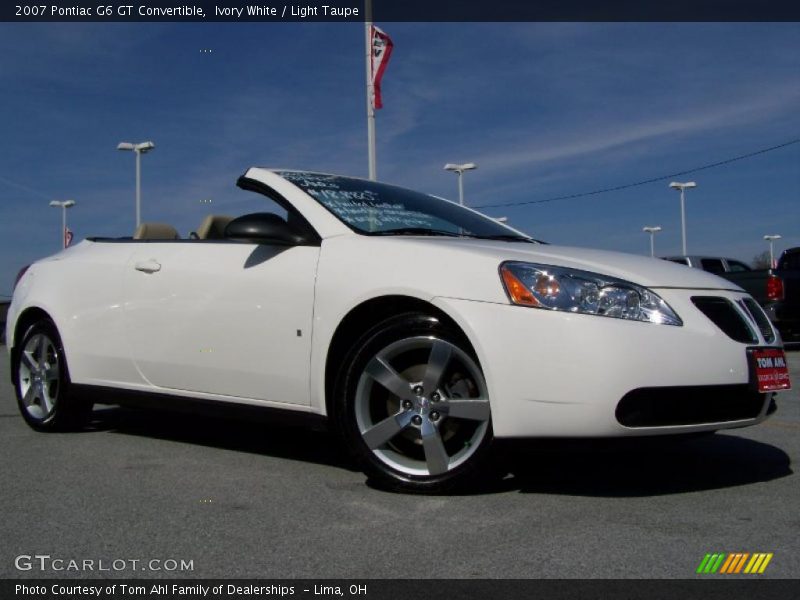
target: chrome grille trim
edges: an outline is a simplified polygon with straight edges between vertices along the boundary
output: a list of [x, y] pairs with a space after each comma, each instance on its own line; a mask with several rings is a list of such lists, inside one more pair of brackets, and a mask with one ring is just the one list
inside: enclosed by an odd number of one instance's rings
[[769, 319], [760, 306], [754, 299], [747, 297], [739, 300], [738, 302], [745, 314], [749, 316], [752, 321], [757, 327], [763, 337], [765, 342], [770, 343], [775, 342], [776, 335]]

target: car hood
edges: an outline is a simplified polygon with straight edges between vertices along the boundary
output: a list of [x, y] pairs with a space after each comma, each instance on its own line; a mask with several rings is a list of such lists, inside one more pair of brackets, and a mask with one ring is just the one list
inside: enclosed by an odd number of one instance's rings
[[509, 260], [530, 262], [578, 269], [615, 277], [648, 287], [655, 288], [718, 289], [741, 291], [739, 287], [727, 280], [701, 270], [658, 259], [617, 252], [555, 245], [470, 239], [417, 237], [413, 238], [392, 238], [400, 241], [417, 243], [443, 252], [447, 247], [487, 258], [495, 258], [500, 262]]

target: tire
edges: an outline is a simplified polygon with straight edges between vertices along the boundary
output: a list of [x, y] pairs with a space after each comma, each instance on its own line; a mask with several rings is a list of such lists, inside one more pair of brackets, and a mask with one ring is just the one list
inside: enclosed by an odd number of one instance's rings
[[407, 313], [390, 318], [371, 329], [357, 342], [346, 359], [335, 392], [335, 416], [339, 432], [352, 455], [357, 459], [372, 482], [385, 489], [424, 493], [440, 493], [462, 488], [466, 482], [475, 483], [477, 473], [486, 466], [492, 441], [491, 413], [485, 379], [469, 343], [462, 334], [448, 327], [435, 318], [421, 313]]
[[17, 400], [21, 414], [29, 426], [40, 431], [67, 431], [81, 428], [88, 420], [92, 407], [91, 403], [77, 397], [73, 393], [66, 359], [61, 340], [55, 325], [48, 319], [41, 319], [27, 329], [19, 345], [14, 351], [12, 365], [12, 373]]

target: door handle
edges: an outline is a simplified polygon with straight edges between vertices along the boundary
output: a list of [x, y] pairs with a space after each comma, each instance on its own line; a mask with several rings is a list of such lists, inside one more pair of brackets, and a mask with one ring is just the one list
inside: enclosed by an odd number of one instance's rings
[[161, 265], [154, 259], [150, 259], [150, 260], [135, 262], [135, 269], [147, 273], [152, 273], [160, 271]]

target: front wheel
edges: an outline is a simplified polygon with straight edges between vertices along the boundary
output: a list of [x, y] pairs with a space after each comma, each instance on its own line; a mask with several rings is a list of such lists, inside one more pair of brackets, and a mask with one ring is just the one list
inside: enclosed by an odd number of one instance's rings
[[352, 353], [337, 387], [337, 415], [340, 429], [350, 450], [360, 461], [366, 473], [378, 483], [391, 489], [435, 493], [449, 490], [472, 478], [485, 464], [492, 439], [490, 402], [485, 379], [471, 348], [463, 336], [442, 324], [438, 319], [423, 314], [411, 313], [391, 318], [375, 327], [362, 338]]
[[42, 319], [28, 328], [22, 338], [19, 348], [15, 350], [13, 365], [14, 383], [19, 409], [24, 419], [32, 428], [42, 431], [53, 431], [73, 429], [83, 426], [90, 415], [92, 404], [75, 396], [72, 392], [68, 369], [61, 340], [54, 324], [48, 319]]

